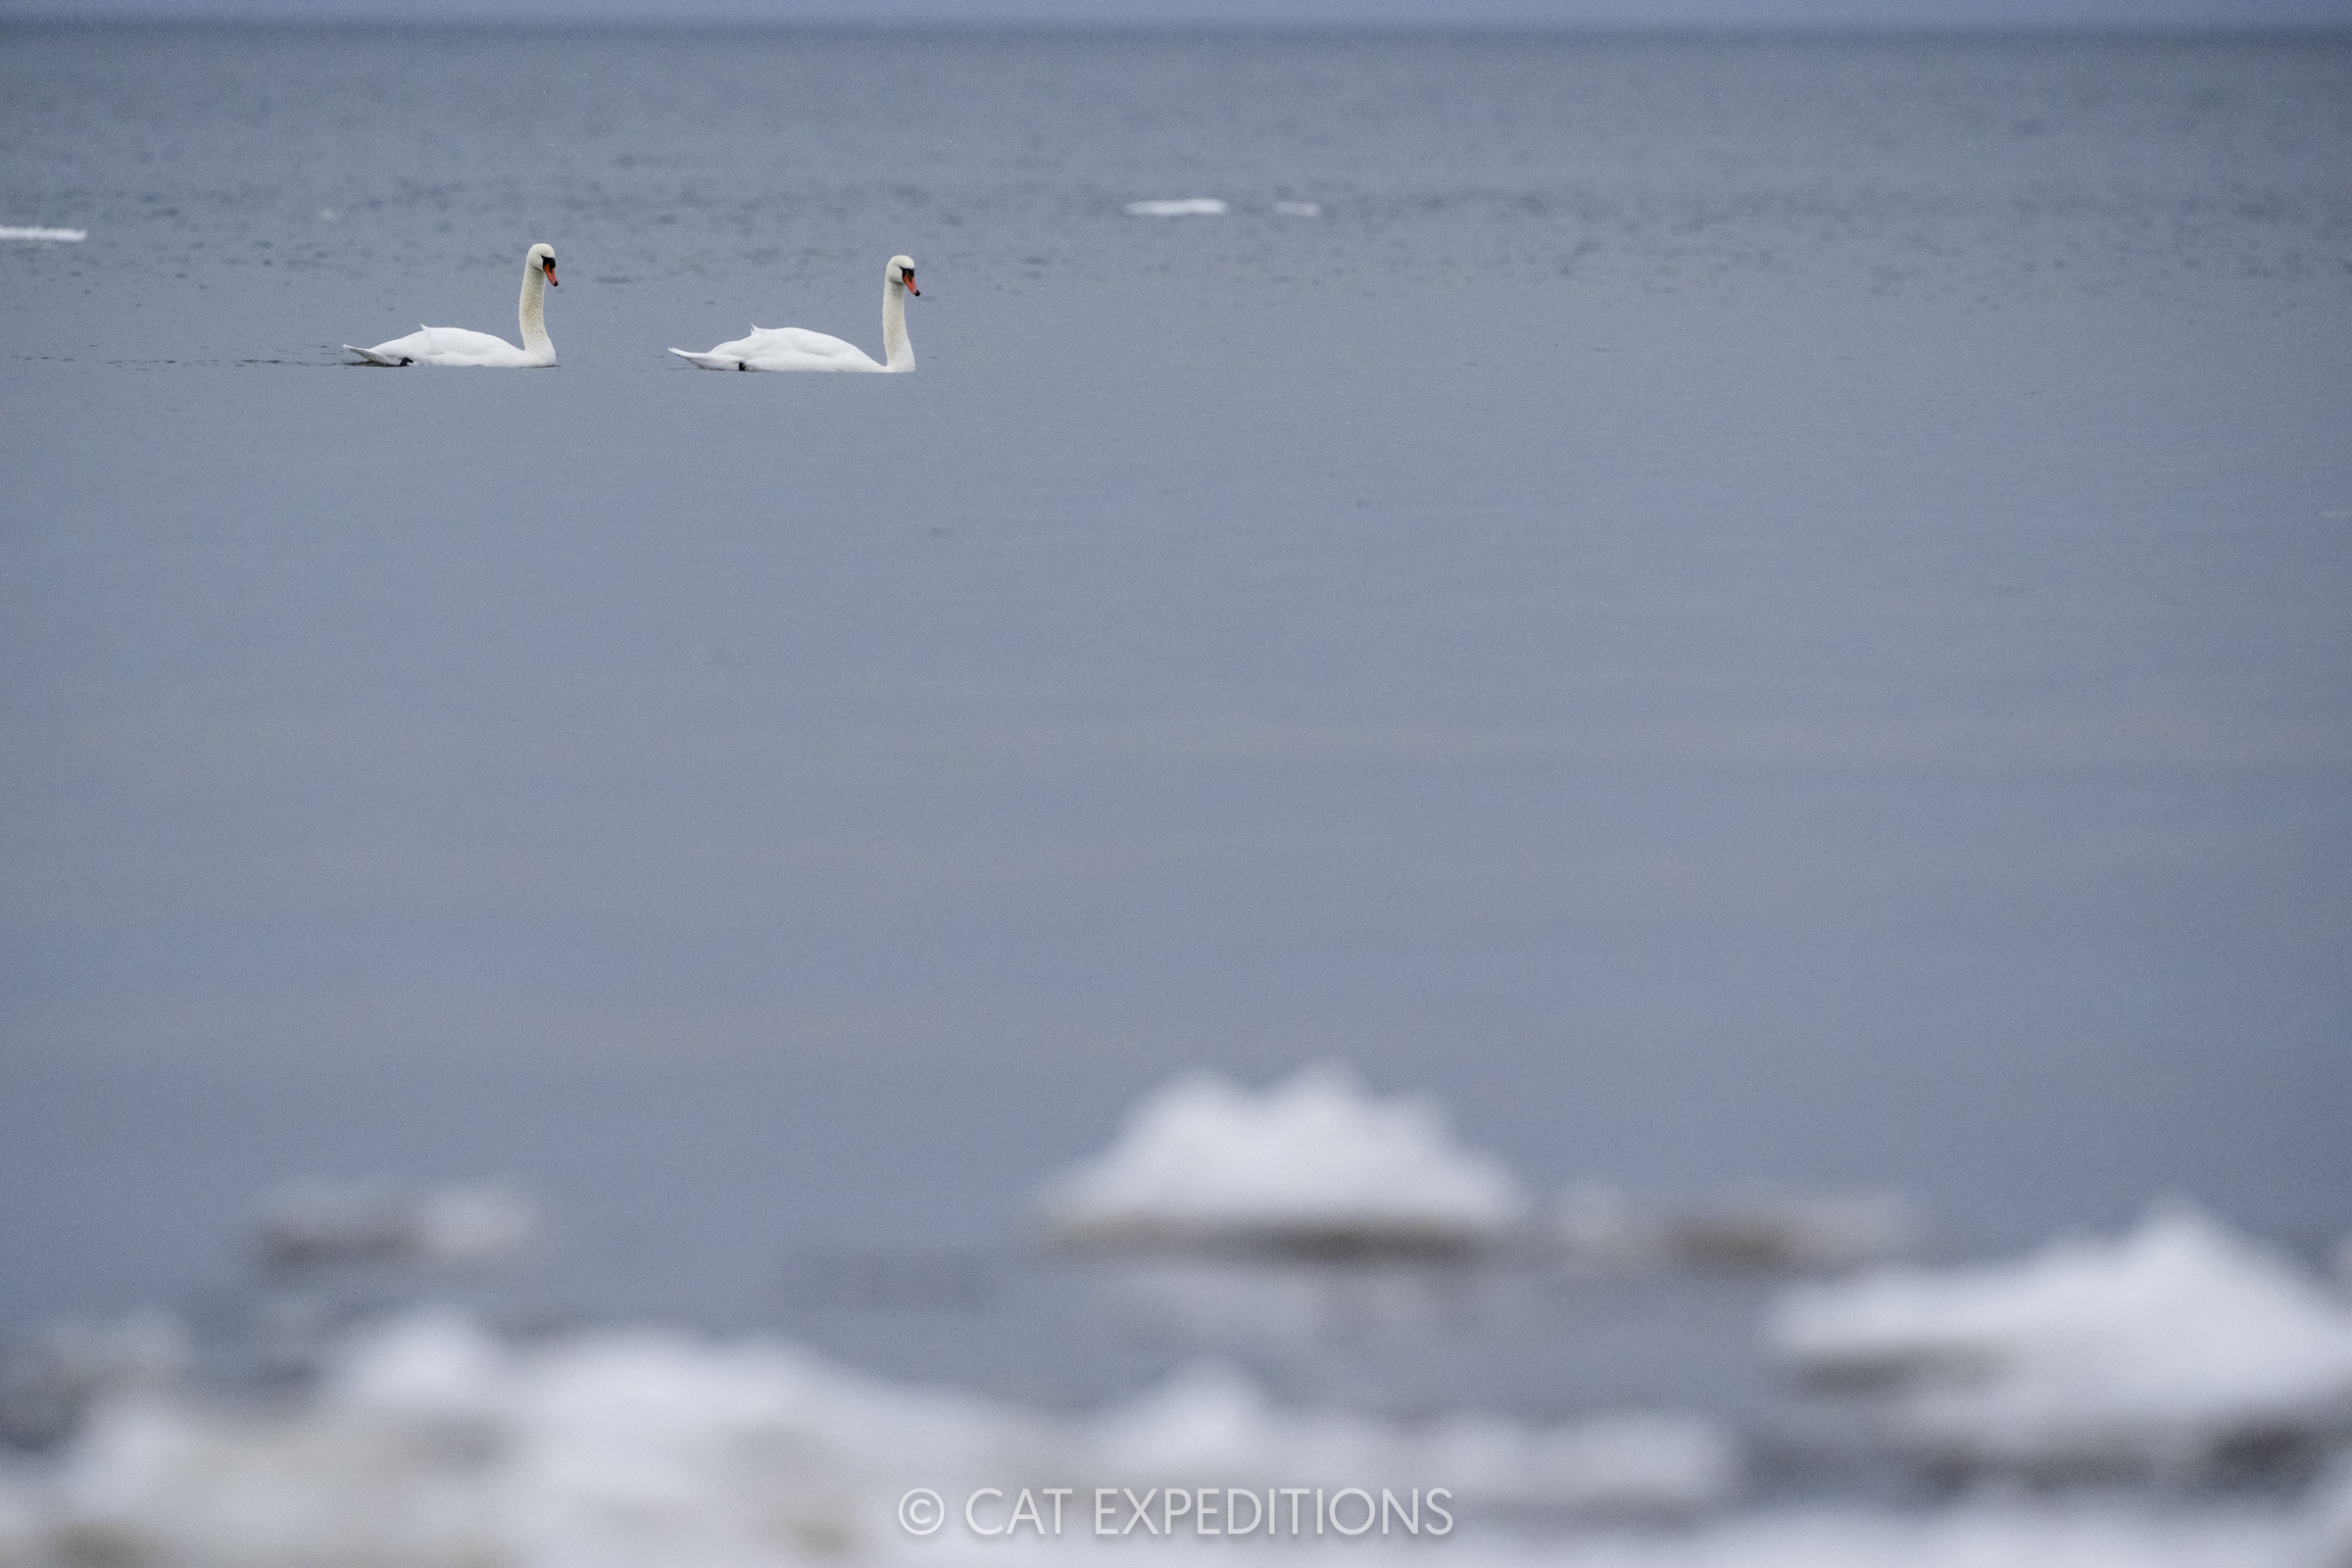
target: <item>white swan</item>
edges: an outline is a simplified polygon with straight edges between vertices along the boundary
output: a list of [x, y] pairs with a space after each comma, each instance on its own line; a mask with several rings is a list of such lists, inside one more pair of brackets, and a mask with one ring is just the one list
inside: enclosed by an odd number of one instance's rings
[[702, 368], [727, 370], [782, 370], [912, 371], [916, 366], [905, 323], [906, 296], [918, 293], [912, 260], [900, 254], [886, 264], [883, 317], [886, 363], [878, 363], [855, 346], [839, 338], [802, 328], [761, 329], [755, 325], [750, 335], [698, 354], [672, 348], [669, 352]]
[[555, 256], [549, 244], [534, 244], [527, 253], [519, 305], [521, 349], [494, 335], [466, 329], [424, 326], [415, 333], [368, 349], [343, 345], [368, 364], [391, 368], [416, 364], [431, 366], [530, 368], [556, 366], [556, 352], [545, 327], [544, 287], [557, 284]]

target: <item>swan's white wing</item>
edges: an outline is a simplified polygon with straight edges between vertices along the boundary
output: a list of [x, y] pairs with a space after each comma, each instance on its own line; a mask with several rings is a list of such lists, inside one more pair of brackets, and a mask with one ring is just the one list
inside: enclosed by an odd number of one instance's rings
[[755, 329], [749, 336], [719, 344], [700, 355], [674, 349], [670, 352], [702, 368], [717, 369], [876, 371], [885, 368], [852, 344], [826, 334], [799, 328]]
[[494, 335], [466, 329], [425, 326], [407, 336], [378, 345], [368, 352], [371, 358], [397, 364], [402, 362], [448, 367], [491, 367], [519, 368], [539, 363], [532, 355]]
[[755, 369], [793, 370], [879, 370], [884, 368], [857, 346], [829, 335], [802, 328], [779, 328], [758, 332], [740, 344], [741, 356]]

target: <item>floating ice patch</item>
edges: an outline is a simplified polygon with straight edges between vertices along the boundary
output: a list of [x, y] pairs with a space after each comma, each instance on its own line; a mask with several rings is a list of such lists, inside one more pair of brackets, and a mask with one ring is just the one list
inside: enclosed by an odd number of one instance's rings
[[1343, 1069], [1321, 1066], [1256, 1094], [1212, 1074], [1181, 1079], [1156, 1092], [1131, 1114], [1125, 1133], [1110, 1149], [1053, 1183], [1042, 1205], [1051, 1232], [1073, 1243], [1172, 1248], [1240, 1248], [1299, 1254], [1468, 1250], [1498, 1240], [1519, 1223], [1528, 1205], [1517, 1182], [1494, 1160], [1456, 1147], [1439, 1107], [1417, 1099], [1374, 1100]]
[[1306, 218], [1317, 218], [1321, 216], [1322, 210], [1319, 204], [1311, 202], [1288, 201], [1279, 201], [1273, 204], [1272, 211], [1279, 216]]
[[1815, 1384], [1852, 1392], [1891, 1443], [1931, 1462], [2044, 1471], [2085, 1467], [2183, 1474], [2298, 1446], [2312, 1448], [2352, 1427], [2352, 1314], [2296, 1265], [2192, 1211], [2157, 1211], [2123, 1241], [2065, 1241], [2022, 1261], [1942, 1272], [1905, 1271], [1789, 1293], [1768, 1321], [1773, 1348]]
[[264, 1259], [277, 1266], [353, 1263], [377, 1263], [464, 1267], [492, 1265], [508, 1260], [530, 1243], [540, 1226], [536, 1207], [527, 1196], [503, 1183], [452, 1184], [416, 1191], [403, 1190], [388, 1182], [307, 1180], [280, 1190], [266, 1200], [257, 1238]]
[[1131, 217], [1175, 218], [1204, 216], [1226, 216], [1229, 210], [1226, 202], [1211, 197], [1168, 200], [1148, 200], [1128, 203], [1124, 209]]
[[65, 242], [80, 242], [87, 238], [87, 230], [57, 227], [0, 225], [0, 240], [20, 240]]

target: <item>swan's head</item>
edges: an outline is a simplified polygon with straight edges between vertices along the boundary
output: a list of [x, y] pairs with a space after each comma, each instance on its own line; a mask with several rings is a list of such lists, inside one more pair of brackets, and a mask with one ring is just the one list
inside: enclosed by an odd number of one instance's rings
[[541, 243], [532, 246], [526, 256], [526, 267], [535, 269], [543, 273], [548, 284], [557, 286], [556, 260], [551, 246]]
[[915, 282], [914, 266], [910, 258], [904, 255], [892, 257], [886, 267], [886, 279], [891, 283], [903, 286], [908, 293], [919, 297], [920, 292]]

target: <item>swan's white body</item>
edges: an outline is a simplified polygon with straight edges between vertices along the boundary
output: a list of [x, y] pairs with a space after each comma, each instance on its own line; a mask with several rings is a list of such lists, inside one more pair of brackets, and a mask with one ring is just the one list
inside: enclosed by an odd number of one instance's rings
[[906, 325], [906, 299], [909, 292], [919, 297], [910, 258], [895, 256], [886, 265], [883, 318], [886, 361], [879, 363], [854, 345], [839, 338], [803, 328], [761, 329], [755, 325], [750, 335], [698, 354], [672, 348], [670, 352], [703, 369], [755, 370], [909, 372], [916, 368]]
[[521, 348], [491, 334], [459, 328], [423, 326], [417, 332], [366, 349], [344, 344], [367, 364], [395, 368], [414, 364], [444, 367], [531, 368], [556, 366], [557, 356], [546, 329], [544, 312], [545, 287], [556, 284], [554, 251], [546, 244], [534, 244], [526, 255], [519, 306]]

